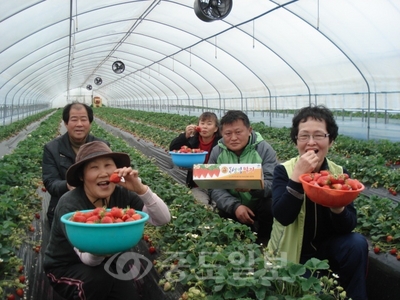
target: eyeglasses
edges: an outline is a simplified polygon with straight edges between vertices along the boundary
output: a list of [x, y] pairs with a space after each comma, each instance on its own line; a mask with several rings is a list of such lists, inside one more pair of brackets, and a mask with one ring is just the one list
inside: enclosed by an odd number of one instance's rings
[[318, 133], [313, 135], [307, 134], [302, 134], [296, 137], [297, 140], [303, 142], [310, 140], [311, 136], [315, 141], [320, 141], [329, 136], [331, 134], [326, 134]]

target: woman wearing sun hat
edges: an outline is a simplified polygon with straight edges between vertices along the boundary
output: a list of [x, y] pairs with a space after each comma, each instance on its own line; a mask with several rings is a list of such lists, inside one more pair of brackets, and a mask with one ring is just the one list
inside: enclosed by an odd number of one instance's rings
[[[105, 267], [107, 257], [94, 255], [81, 252], [70, 244], [67, 238], [64, 225], [60, 220], [61, 216], [69, 212], [78, 211], [106, 206], [107, 208], [118, 207], [123, 208], [130, 207], [148, 213], [150, 224], [157, 226], [164, 225], [170, 221], [170, 213], [166, 204], [146, 185], [141, 182], [137, 170], [133, 170], [130, 166], [130, 158], [126, 153], [114, 152], [103, 142], [95, 141], [81, 146], [77, 154], [75, 163], [67, 170], [66, 177], [68, 184], [77, 187], [62, 196], [55, 210], [55, 216], [51, 230], [49, 243], [45, 252], [44, 267], [46, 274], [54, 290], [61, 296], [66, 299], [138, 299], [136, 288], [133, 280], [121, 280], [112, 275]], [[109, 178], [112, 173], [117, 173], [123, 180], [117, 184], [110, 182]]]

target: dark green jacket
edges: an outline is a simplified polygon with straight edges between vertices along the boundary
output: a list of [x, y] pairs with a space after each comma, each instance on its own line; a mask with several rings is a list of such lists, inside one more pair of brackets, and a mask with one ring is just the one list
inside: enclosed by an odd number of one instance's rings
[[236, 192], [235, 190], [217, 189], [210, 190], [211, 198], [217, 203], [217, 208], [230, 214], [234, 214], [239, 205], [245, 205], [252, 209], [256, 201], [263, 198], [271, 198], [271, 192], [273, 173], [275, 167], [278, 163], [275, 150], [263, 138], [259, 133], [253, 131], [249, 139], [249, 142], [239, 157], [233, 152], [227, 148], [222, 139], [219, 140], [218, 145], [213, 148], [208, 163], [211, 164], [231, 164], [240, 163], [245, 164], [258, 163], [262, 164], [264, 179], [264, 190], [252, 190], [249, 192]]

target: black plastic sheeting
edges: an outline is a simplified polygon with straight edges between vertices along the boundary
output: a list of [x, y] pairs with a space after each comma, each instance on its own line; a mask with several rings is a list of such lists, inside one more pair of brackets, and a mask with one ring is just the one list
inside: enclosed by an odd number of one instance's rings
[[[22, 245], [18, 252], [18, 256], [23, 258], [28, 287], [25, 291], [24, 299], [31, 300], [63, 300], [52, 289], [44, 273], [42, 265], [44, 253], [49, 237], [49, 227], [47, 223], [46, 212], [50, 195], [38, 189], [38, 194], [43, 196], [43, 208], [41, 213], [41, 218], [33, 220], [34, 232], [30, 233], [30, 241]], [[369, 256], [369, 267], [367, 279], [367, 285], [369, 300], [389, 300], [398, 299], [400, 294], [400, 261], [397, 261], [395, 256], [388, 254], [376, 254], [370, 251]], [[162, 149], [157, 148], [153, 144], [140, 139], [140, 140], [129, 134], [96, 119], [96, 123], [103, 127], [111, 133], [124, 139], [131, 145], [148, 156], [153, 157], [160, 168], [174, 178], [178, 183], [185, 183], [186, 172], [173, 166], [169, 154]], [[158, 284], [161, 278], [153, 266], [149, 273], [138, 282], [138, 287], [142, 294], [142, 300], [178, 300], [184, 291], [183, 287], [179, 284], [175, 284], [175, 291], [164, 292], [163, 287]], [[143, 260], [142, 270], [146, 270], [148, 261], [153, 261], [156, 257], [148, 253], [148, 245], [142, 240], [132, 251], [144, 256], [149, 260]], [[21, 139], [30, 132], [24, 130], [18, 138], [14, 137], [14, 145], [16, 139]], [[12, 147], [9, 144], [5, 149], [4, 142], [0, 146], [5, 151], [12, 151]], [[32, 248], [40, 243], [41, 249], [38, 254]], [[374, 194], [374, 191], [367, 190], [367, 194]], [[385, 195], [383, 197], [390, 197]]]
[[369, 266], [367, 278], [367, 293], [370, 300], [391, 300], [400, 299], [400, 261], [396, 260], [396, 256], [387, 253], [375, 254], [372, 250], [369, 253]]
[[26, 292], [26, 299], [39, 300], [45, 299], [52, 300], [64, 300], [55, 293], [54, 293], [43, 270], [43, 262], [46, 246], [49, 240], [50, 230], [46, 216], [47, 208], [50, 198], [50, 194], [41, 192], [41, 188], [36, 192], [43, 197], [43, 201], [42, 210], [40, 214], [40, 219], [35, 220], [33, 223], [35, 230], [32, 236], [33, 245], [41, 244], [41, 248], [38, 254], [31, 249], [27, 249], [22, 253], [20, 248], [21, 257], [24, 257], [24, 264], [26, 267], [27, 277], [29, 280], [29, 286]]

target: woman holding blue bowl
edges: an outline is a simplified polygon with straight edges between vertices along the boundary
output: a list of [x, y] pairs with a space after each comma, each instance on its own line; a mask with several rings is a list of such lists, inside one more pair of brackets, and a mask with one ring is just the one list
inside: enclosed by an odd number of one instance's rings
[[[63, 215], [72, 212], [93, 209], [100, 207], [110, 208], [114, 207], [125, 208], [129, 207], [147, 213], [149, 217], [149, 223], [156, 226], [167, 224], [170, 220], [170, 212], [164, 201], [151, 191], [149, 187], [141, 182], [138, 172], [130, 167], [130, 157], [125, 153], [113, 152], [104, 142], [94, 141], [81, 146], [77, 154], [75, 163], [68, 170], [66, 174], [67, 183], [75, 188], [62, 196], [55, 210], [55, 216], [51, 230], [49, 243], [45, 252], [44, 263], [44, 270], [55, 292], [65, 299], [88, 299], [105, 300], [140, 299], [135, 284], [135, 280], [122, 280], [115, 275], [119, 274], [121, 266], [108, 262], [109, 257], [94, 255], [90, 253], [80, 251], [71, 245], [67, 237], [64, 224], [59, 220]], [[118, 183], [110, 182], [110, 175], [116, 173], [123, 179]]]

